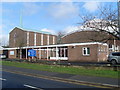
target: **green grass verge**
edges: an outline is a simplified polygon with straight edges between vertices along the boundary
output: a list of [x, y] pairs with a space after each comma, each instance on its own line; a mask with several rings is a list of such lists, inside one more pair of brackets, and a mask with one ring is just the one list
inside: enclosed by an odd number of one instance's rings
[[0, 61], [0, 65], [2, 65], [2, 61]]
[[113, 71], [112, 69], [108, 69], [101, 67], [89, 67], [85, 68], [87, 67], [83, 67], [77, 66], [79, 67], [67, 66], [52, 65], [39, 64], [27, 63], [23, 62], [25, 63], [21, 62], [14, 62], [6, 61], [2, 61], [2, 65], [5, 65], [12, 66], [25, 68], [37, 70], [47, 71], [54, 72], [66, 73], [70, 74], [83, 75], [95, 76], [102, 77], [119, 78], [118, 77], [118, 73], [120, 73], [120, 71]]

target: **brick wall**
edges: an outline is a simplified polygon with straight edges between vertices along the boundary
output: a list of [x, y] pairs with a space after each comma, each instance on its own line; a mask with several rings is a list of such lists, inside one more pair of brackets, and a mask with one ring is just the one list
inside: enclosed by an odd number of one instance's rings
[[99, 45], [98, 48], [98, 61], [100, 62], [107, 61], [107, 56], [109, 52], [108, 50], [108, 46], [104, 45]]
[[30, 32], [29, 35], [29, 46], [34, 46], [34, 32]]
[[0, 54], [3, 54], [3, 50], [0, 50]]
[[47, 34], [43, 34], [43, 45], [47, 45]]
[[[69, 61], [74, 62], [97, 62], [97, 53], [98, 55], [97, 50], [98, 45], [81, 45], [79, 46], [69, 46], [68, 49], [68, 57]], [[90, 55], [83, 55], [83, 47], [87, 47], [90, 48]]]
[[[43, 45], [53, 44], [53, 36], [54, 36], [55, 40], [54, 41], [55, 43], [54, 44], [56, 44], [56, 38], [58, 38], [54, 35], [53, 35], [49, 34], [49, 39], [48, 38], [48, 34], [43, 34], [39, 33], [30, 31], [26, 31], [16, 27], [10, 32], [9, 39], [9, 46], [12, 47], [20, 47], [27, 46], [27, 39], [29, 38], [28, 46], [34, 46], [35, 44], [34, 45], [35, 41], [34, 42], [35, 38], [35, 33], [36, 33], [36, 46], [42, 45], [41, 44], [41, 35], [43, 35]], [[27, 33], [29, 32], [29, 36], [27, 36]], [[49, 43], [48, 42], [47, 40], [49, 40]]]
[[103, 38], [107, 38], [108, 36], [105, 35], [107, 34], [98, 32], [92, 31], [82, 31], [73, 33], [67, 35], [62, 38], [62, 43], [75, 43], [88, 42], [98, 42], [102, 40]]
[[13, 31], [10, 32], [9, 41], [9, 47], [17, 47], [26, 46], [26, 33], [22, 30], [18, 28], [14, 28]]
[[36, 46], [37, 46], [41, 45], [41, 34], [39, 33], [37, 33], [36, 39], [37, 43], [36, 41]]
[[8, 58], [16, 58], [16, 50], [9, 50], [8, 53]]

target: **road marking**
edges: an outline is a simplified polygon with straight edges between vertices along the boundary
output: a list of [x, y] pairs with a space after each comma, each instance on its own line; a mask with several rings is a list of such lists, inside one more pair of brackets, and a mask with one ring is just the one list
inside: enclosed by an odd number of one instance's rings
[[0, 78], [0, 80], [2, 80], [6, 81], [6, 79]]
[[118, 85], [114, 85], [108, 84], [104, 84], [102, 85], [106, 85], [114, 87], [118, 87]]
[[35, 89], [43, 90], [44, 89], [39, 88], [26, 84], [23, 85], [26, 87], [27, 87]]

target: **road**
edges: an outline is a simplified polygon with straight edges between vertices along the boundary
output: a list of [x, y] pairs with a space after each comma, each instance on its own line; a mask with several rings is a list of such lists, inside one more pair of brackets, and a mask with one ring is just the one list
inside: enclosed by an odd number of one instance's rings
[[41, 89], [56, 88], [96, 88], [94, 87], [87, 86], [83, 85], [80, 85], [68, 83], [62, 82], [51, 80], [39, 78], [30, 76], [23, 75], [7, 72], [3, 71], [0, 71], [1, 72], [2, 72], [2, 78], [0, 78], [0, 81], [2, 81], [2, 86], [3, 90], [5, 88], [26, 88]]

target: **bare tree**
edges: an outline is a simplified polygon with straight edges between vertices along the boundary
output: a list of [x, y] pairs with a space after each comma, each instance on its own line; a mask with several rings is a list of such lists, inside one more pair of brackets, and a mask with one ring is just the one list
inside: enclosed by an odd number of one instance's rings
[[1, 46], [4, 48], [9, 48], [9, 43], [10, 42], [6, 41], [5, 45]]
[[118, 23], [119, 35], [119, 40], [120, 38], [120, 0], [118, 0]]
[[63, 31], [59, 31], [57, 35], [57, 44], [61, 44], [62, 43], [62, 39], [61, 39], [63, 35], [64, 37], [65, 33]]
[[[95, 14], [88, 14], [88, 12], [84, 14], [85, 15], [80, 14], [80, 17], [82, 20], [79, 24], [83, 25], [84, 29], [82, 30], [88, 29], [92, 29], [92, 30], [106, 33], [108, 35], [114, 36], [116, 40], [117, 39], [120, 39], [120, 32], [119, 30], [120, 26], [117, 24], [119, 23], [118, 19], [119, 21], [118, 17], [119, 13], [118, 15], [119, 11], [118, 13], [118, 8], [112, 8], [115, 6], [109, 5], [108, 6], [98, 7], [99, 11], [98, 9], [98, 13], [97, 15]], [[118, 7], [120, 6], [120, 2], [118, 2]], [[108, 36], [107, 39], [109, 39]], [[117, 7], [117, 4], [116, 5]]]
[[18, 58], [19, 56], [21, 60], [22, 58], [22, 47], [26, 46], [25, 45], [25, 41], [24, 36], [22, 38], [20, 34], [17, 34], [14, 38], [15, 42], [15, 46], [19, 47]]

